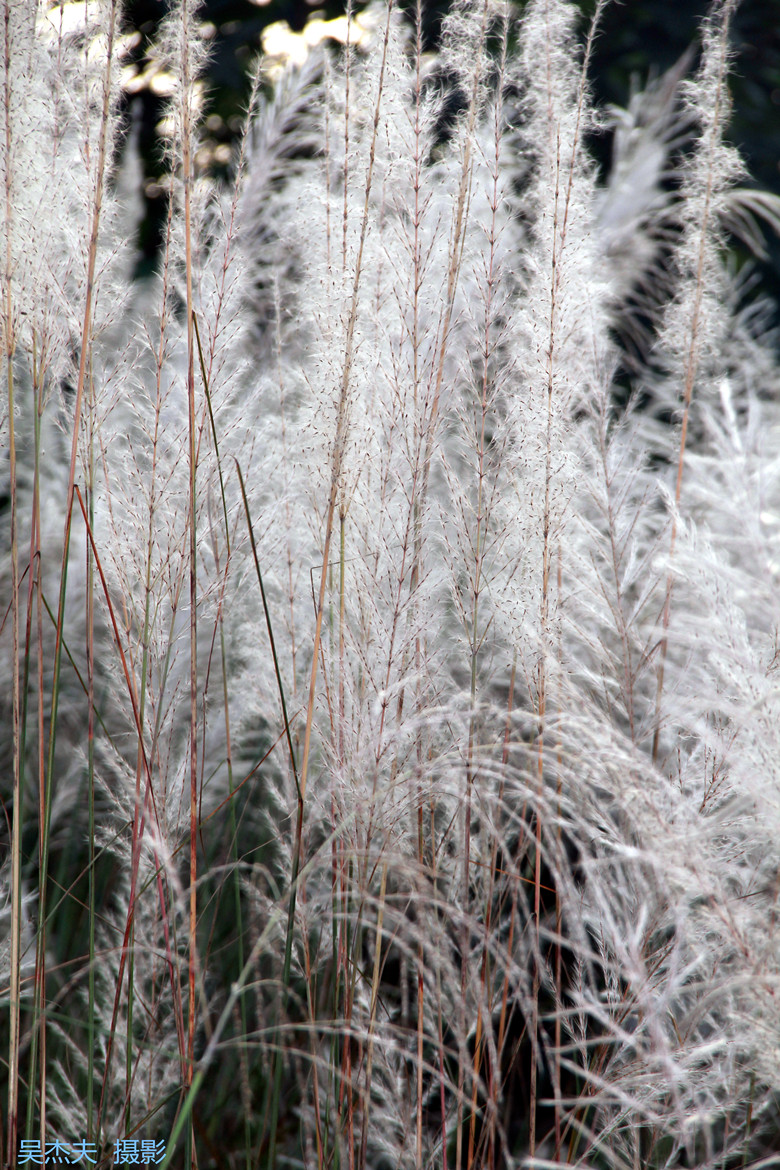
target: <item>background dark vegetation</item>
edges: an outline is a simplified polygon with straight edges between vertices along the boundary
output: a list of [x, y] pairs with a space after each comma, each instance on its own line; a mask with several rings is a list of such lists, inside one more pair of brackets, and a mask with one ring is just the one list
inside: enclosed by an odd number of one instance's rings
[[[730, 132], [743, 157], [755, 186], [780, 194], [780, 0], [743, 0], [737, 12], [732, 35], [735, 58], [731, 81], [733, 108]], [[213, 29], [206, 85], [206, 151], [231, 144], [239, 131], [248, 91], [248, 74], [259, 51], [261, 34], [270, 23], [285, 21], [297, 32], [314, 16], [331, 19], [345, 12], [344, 0], [272, 0], [264, 4], [244, 0], [204, 0], [200, 17]], [[669, 69], [698, 39], [697, 31], [710, 5], [704, 0], [617, 0], [607, 6], [594, 54], [592, 81], [598, 104], [626, 106], [634, 84], [642, 86], [653, 73]], [[133, 0], [125, 6], [128, 32], [135, 33], [130, 61], [138, 76], [127, 103], [140, 123], [147, 213], [139, 233], [139, 275], [149, 271], [155, 264], [166, 206], [161, 178], [162, 155], [156, 130], [164, 102], [143, 79], [151, 45], [168, 6], [161, 0]], [[755, 264], [761, 290], [780, 304], [780, 241], [766, 230], [768, 259], [759, 262], [735, 245], [734, 262]], [[433, 49], [448, 0], [426, 0], [424, 7], [425, 36]], [[604, 168], [609, 164], [609, 142], [593, 142], [593, 148]], [[596, 0], [580, 0], [584, 28], [592, 15]], [[212, 153], [212, 168], [221, 169]], [[520, 9], [524, 0], [514, 0]]]

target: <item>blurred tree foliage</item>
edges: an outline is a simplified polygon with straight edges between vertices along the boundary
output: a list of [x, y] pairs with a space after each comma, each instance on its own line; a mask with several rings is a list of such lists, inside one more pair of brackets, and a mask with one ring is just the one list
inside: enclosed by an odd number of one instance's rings
[[[218, 172], [224, 169], [245, 108], [250, 66], [260, 50], [262, 31], [275, 22], [284, 21], [297, 32], [314, 16], [329, 20], [345, 12], [345, 0], [204, 0], [201, 13], [205, 34], [211, 43], [205, 111], [206, 141], [200, 164]], [[758, 187], [780, 192], [780, 0], [742, 0], [733, 28], [735, 63], [732, 79], [733, 112], [731, 132]], [[649, 76], [671, 67], [696, 40], [698, 26], [709, 5], [706, 0], [614, 0], [607, 7], [595, 47], [592, 77], [597, 98], [601, 104], [626, 105], [633, 85], [643, 85]], [[130, 0], [125, 9], [130, 48], [127, 101], [138, 129], [143, 163], [147, 214], [140, 231], [141, 273], [154, 266], [165, 209], [162, 153], [156, 130], [164, 105], [164, 88], [154, 83], [153, 48], [156, 31], [169, 6], [161, 0]], [[759, 266], [762, 287], [780, 304], [780, 240], [767, 238], [769, 260]], [[448, 0], [425, 0], [424, 29], [428, 48], [434, 48]], [[593, 144], [602, 166], [608, 165], [609, 145], [606, 141]], [[585, 29], [597, 0], [579, 0]], [[748, 257], [736, 248], [735, 261], [742, 264]], [[407, 0], [403, 7], [413, 10], [415, 5]], [[356, 11], [367, 6], [356, 2]]]

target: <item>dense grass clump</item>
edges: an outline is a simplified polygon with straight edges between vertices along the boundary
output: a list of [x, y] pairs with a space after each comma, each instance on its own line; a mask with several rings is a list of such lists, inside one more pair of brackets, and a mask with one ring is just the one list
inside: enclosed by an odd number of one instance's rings
[[[348, 26], [345, 46], [257, 79], [229, 189], [198, 170], [201, 32], [191, 0], [173, 6], [156, 50], [168, 90], [169, 211], [157, 276], [133, 282], [133, 138], [119, 122], [123, 30], [116, 0], [54, 6], [4, 0], [1, 79], [3, 439], [1, 757], [6, 840], [0, 987], [3, 1003], [4, 1154], [10, 1166], [34, 1164], [55, 1141], [103, 1166], [137, 1160], [181, 1167], [555, 1167], [729, 1170], [778, 1164], [780, 800], [780, 496], [778, 367], [723, 260], [729, 230], [755, 237], [757, 214], [778, 217], [770, 198], [743, 190], [741, 162], [727, 140], [730, 0], [713, 5], [699, 55], [608, 116], [589, 97], [588, 59], [603, 5], [580, 45], [575, 7], [564, 0], [455, 2], [434, 56], [422, 51], [422, 16], [376, 7]], [[586, 144], [611, 131], [613, 172], [601, 179]]]

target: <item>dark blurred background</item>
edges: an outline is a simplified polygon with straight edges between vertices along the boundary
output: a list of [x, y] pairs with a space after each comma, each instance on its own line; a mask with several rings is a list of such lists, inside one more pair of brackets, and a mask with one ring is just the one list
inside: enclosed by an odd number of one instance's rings
[[[240, 126], [247, 96], [249, 72], [261, 49], [261, 37], [268, 26], [284, 20], [296, 32], [314, 18], [331, 19], [344, 13], [344, 0], [205, 0], [199, 13], [210, 49], [205, 102], [205, 141], [198, 163], [218, 174], [227, 171], [231, 144]], [[743, 155], [756, 186], [780, 194], [780, 0], [742, 0], [733, 25], [734, 69], [732, 80], [733, 113], [730, 134]], [[652, 73], [670, 68], [690, 46], [697, 44], [698, 28], [710, 5], [704, 0], [613, 0], [607, 7], [596, 44], [592, 79], [598, 103], [627, 105], [633, 80], [642, 85]], [[139, 274], [154, 267], [165, 210], [163, 160], [157, 128], [164, 106], [165, 88], [155, 70], [153, 47], [158, 26], [169, 6], [161, 0], [130, 0], [126, 7], [127, 40], [126, 101], [140, 132], [147, 214], [141, 228]], [[780, 240], [767, 233], [768, 260], [757, 265], [761, 288], [780, 304]], [[448, 0], [427, 0], [423, 8], [427, 48], [434, 48]], [[580, 0], [585, 30], [597, 0]], [[608, 164], [609, 143], [593, 144], [603, 166]], [[736, 250], [737, 264], [748, 258]], [[366, 6], [357, 2], [355, 12]], [[520, 9], [524, 0], [514, 0]]]

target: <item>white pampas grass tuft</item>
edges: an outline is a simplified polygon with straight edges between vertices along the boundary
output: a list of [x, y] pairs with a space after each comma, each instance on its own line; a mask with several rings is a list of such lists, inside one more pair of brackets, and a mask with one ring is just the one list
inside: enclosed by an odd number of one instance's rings
[[[614, 113], [614, 169], [601, 184], [586, 141], [606, 123], [588, 89], [590, 39], [578, 46], [573, 3], [531, 0], [521, 14], [494, 0], [453, 4], [435, 57], [423, 53], [422, 20], [377, 7], [359, 28], [345, 20], [343, 53], [318, 48], [265, 92], [258, 69], [229, 189], [195, 176], [203, 41], [190, 0], [172, 7], [157, 53], [172, 77], [167, 115], [170, 210], [157, 275], [133, 285], [125, 233], [133, 146], [118, 172], [118, 12], [112, 3], [41, 8], [5, 0], [0, 88], [5, 492], [2, 544], [2, 763], [10, 848], [4, 861], [0, 987], [8, 1003], [4, 1157], [21, 1166], [30, 1141], [88, 1143], [103, 1166], [144, 1142], [167, 1143], [164, 1165], [580, 1167], [722, 1170], [774, 1164], [780, 1086], [777, 941], [780, 520], [776, 359], [736, 300], [722, 255], [726, 230], [756, 241], [755, 217], [778, 218], [772, 199], [743, 194], [743, 165], [727, 139], [730, 0], [713, 5], [694, 77], [688, 60]], [[623, 355], [614, 337], [631, 337], [641, 305], [653, 336]], [[663, 184], [680, 160], [674, 196]]]

